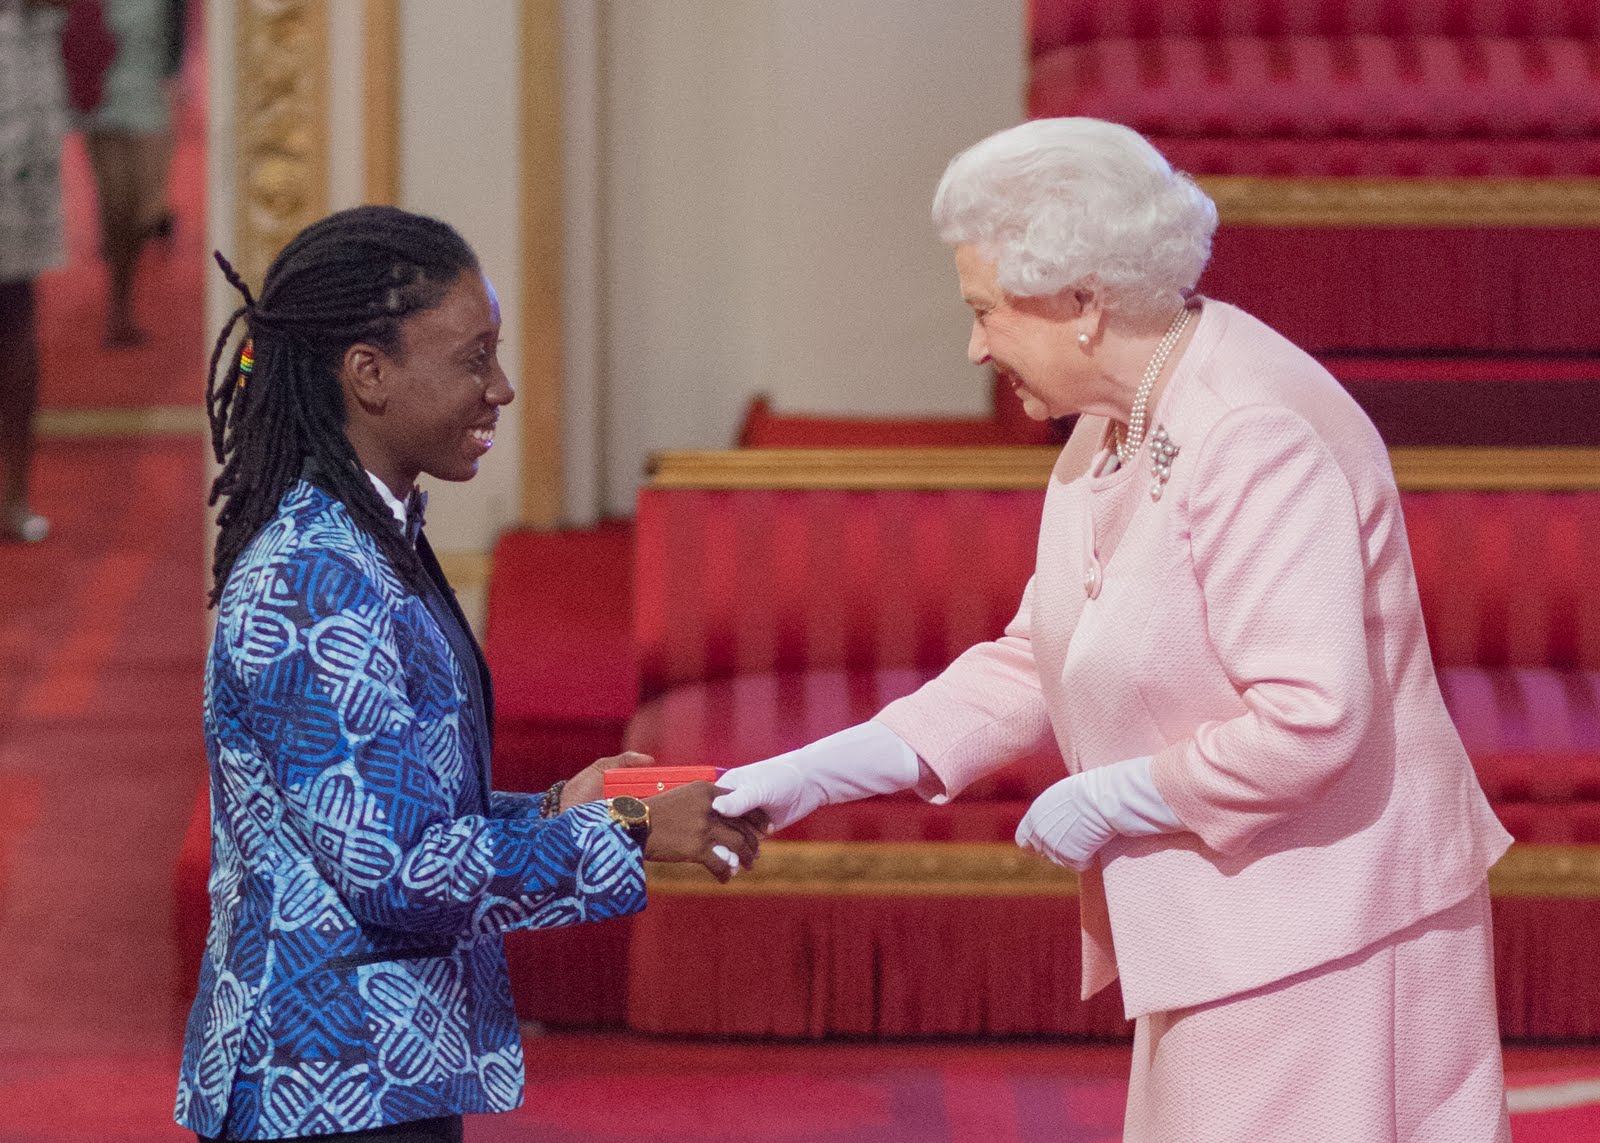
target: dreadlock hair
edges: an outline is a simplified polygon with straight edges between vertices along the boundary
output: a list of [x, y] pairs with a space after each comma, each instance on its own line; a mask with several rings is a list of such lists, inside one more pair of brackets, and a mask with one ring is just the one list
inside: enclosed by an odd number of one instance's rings
[[[420, 590], [425, 574], [416, 554], [368, 478], [345, 433], [345, 407], [340, 375], [345, 351], [355, 343], [369, 343], [391, 354], [399, 352], [402, 323], [411, 316], [434, 307], [463, 272], [478, 270], [478, 259], [462, 237], [444, 222], [387, 206], [362, 206], [332, 214], [301, 231], [270, 264], [258, 299], [221, 253], [214, 254], [226, 278], [245, 298], [218, 336], [210, 360], [206, 398], [212, 447], [221, 471], [210, 490], [209, 504], [222, 499], [209, 605], [216, 606], [236, 560], [259, 529], [273, 517], [285, 492], [299, 479], [308, 457], [314, 464], [318, 483], [344, 503], [358, 527], [372, 537], [402, 580]], [[242, 318], [254, 361], [242, 369], [238, 350], [220, 377], [217, 369], [235, 327]]]

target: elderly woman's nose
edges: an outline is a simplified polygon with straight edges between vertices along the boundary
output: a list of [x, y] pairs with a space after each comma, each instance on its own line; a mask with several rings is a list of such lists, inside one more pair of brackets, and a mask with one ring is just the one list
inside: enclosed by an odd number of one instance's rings
[[986, 336], [982, 326], [978, 320], [974, 319], [969, 339], [968, 352], [969, 361], [975, 365], [982, 365], [990, 359]]

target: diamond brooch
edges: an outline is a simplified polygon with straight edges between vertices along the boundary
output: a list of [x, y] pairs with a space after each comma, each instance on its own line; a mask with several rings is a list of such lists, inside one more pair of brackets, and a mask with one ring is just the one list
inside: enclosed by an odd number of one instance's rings
[[1153, 476], [1150, 491], [1151, 499], [1156, 502], [1161, 499], [1165, 484], [1170, 477], [1172, 460], [1178, 455], [1180, 448], [1170, 437], [1163, 426], [1158, 426], [1149, 441], [1153, 470]]

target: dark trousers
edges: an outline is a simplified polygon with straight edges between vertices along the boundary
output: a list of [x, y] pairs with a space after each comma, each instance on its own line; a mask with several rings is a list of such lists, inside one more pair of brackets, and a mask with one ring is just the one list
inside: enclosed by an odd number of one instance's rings
[[[463, 1143], [463, 1119], [459, 1116], [448, 1116], [414, 1121], [354, 1132], [301, 1137], [291, 1140], [283, 1140], [278, 1143]], [[226, 1143], [226, 1137], [212, 1138], [196, 1135], [200, 1143]]]

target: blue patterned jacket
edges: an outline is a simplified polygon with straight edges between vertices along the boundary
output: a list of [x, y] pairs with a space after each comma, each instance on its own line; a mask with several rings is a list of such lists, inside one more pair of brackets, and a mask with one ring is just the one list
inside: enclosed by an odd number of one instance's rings
[[490, 792], [488, 674], [446, 588], [423, 598], [406, 586], [338, 500], [302, 480], [240, 557], [226, 584], [207, 668], [204, 719], [211, 783], [211, 924], [196, 997], [187, 1028], [176, 1106], [177, 1122], [204, 1135], [257, 1139], [351, 1131], [437, 1115], [510, 1110], [523, 1098], [523, 1061], [500, 934], [618, 916], [644, 906], [640, 852], [595, 803], [541, 820], [536, 796]]

